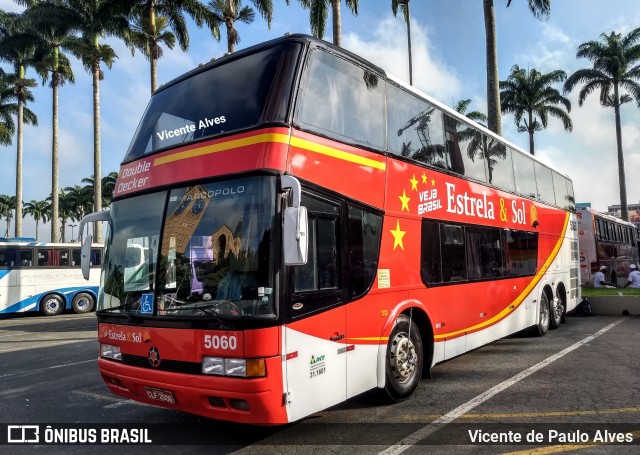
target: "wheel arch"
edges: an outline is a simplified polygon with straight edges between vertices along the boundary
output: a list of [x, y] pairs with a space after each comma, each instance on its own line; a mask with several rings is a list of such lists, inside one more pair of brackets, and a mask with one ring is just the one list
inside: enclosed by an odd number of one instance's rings
[[422, 341], [424, 358], [422, 376], [424, 378], [430, 378], [434, 352], [434, 337], [433, 328], [428, 310], [422, 302], [414, 299], [407, 299], [397, 304], [389, 313], [382, 330], [381, 337], [381, 342], [378, 347], [377, 374], [377, 384], [379, 388], [384, 388], [385, 384], [385, 361], [389, 336], [399, 316], [403, 314], [410, 317], [418, 328]]

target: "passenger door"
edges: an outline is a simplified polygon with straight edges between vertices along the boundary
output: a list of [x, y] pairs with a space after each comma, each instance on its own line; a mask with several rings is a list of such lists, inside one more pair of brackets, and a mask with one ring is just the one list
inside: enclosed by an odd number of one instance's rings
[[309, 218], [308, 236], [309, 242], [308, 264], [289, 268], [289, 299], [288, 318], [290, 322], [285, 325], [283, 339], [285, 366], [287, 411], [290, 420], [295, 420], [346, 400], [346, 367], [347, 357], [344, 342], [346, 338], [346, 324], [345, 297], [342, 284], [341, 231], [341, 205], [339, 201], [303, 192], [302, 205], [307, 207]]

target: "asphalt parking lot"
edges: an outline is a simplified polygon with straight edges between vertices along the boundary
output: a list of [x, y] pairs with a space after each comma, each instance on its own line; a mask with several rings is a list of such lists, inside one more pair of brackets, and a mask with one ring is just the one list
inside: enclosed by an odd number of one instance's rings
[[129, 401], [109, 394], [98, 373], [96, 359], [98, 350], [95, 315], [64, 314], [56, 317], [24, 317], [0, 319], [0, 441], [6, 443], [10, 425], [35, 425], [44, 432], [46, 427], [98, 429], [98, 441], [88, 445], [15, 443], [7, 453], [29, 453], [47, 448], [47, 453], [106, 453], [116, 446], [99, 444], [100, 428], [147, 430], [133, 443], [129, 434], [119, 433], [121, 448], [138, 453], [192, 453], [205, 450], [209, 453], [359, 453], [412, 454], [429, 452], [457, 454], [552, 453], [637, 453], [640, 434], [640, 316], [567, 317], [567, 323], [541, 338], [527, 335], [514, 335], [434, 367], [432, 379], [424, 379], [413, 398], [395, 405], [383, 405], [374, 392], [366, 393], [293, 424], [280, 427], [254, 427], [215, 421]]

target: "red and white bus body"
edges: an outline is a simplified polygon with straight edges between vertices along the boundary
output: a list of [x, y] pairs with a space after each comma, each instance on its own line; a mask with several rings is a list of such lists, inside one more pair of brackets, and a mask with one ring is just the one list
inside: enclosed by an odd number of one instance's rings
[[[549, 325], [549, 309], [555, 309], [552, 327], [579, 299], [576, 218], [572, 212], [391, 153], [338, 140], [299, 125], [294, 114], [291, 124], [261, 127], [165, 149], [127, 161], [121, 167], [112, 205], [112, 224], [98, 309], [101, 373], [111, 392], [131, 399], [218, 419], [255, 424], [279, 424], [295, 421], [373, 388], [389, 389], [390, 375], [399, 382], [389, 395], [396, 401], [409, 397], [421, 375], [436, 364], [526, 328], [540, 326], [543, 335]], [[197, 280], [215, 291], [181, 299], [181, 277], [157, 278], [141, 296], [109, 284], [116, 281], [118, 238], [135, 225], [119, 222], [136, 200], [143, 201], [126, 215], [144, 222], [157, 191], [189, 186], [185, 191], [157, 198], [164, 224], [146, 244], [160, 259], [190, 258], [181, 236], [194, 238], [206, 215], [216, 204], [219, 215], [233, 210], [234, 195], [254, 198], [261, 222], [270, 215], [275, 221], [263, 231], [257, 256], [271, 254], [269, 273], [258, 279], [258, 298], [229, 301], [220, 298], [215, 264]], [[309, 212], [309, 258], [306, 265], [282, 265], [282, 210], [289, 200], [278, 184], [282, 175], [292, 176], [302, 185], [302, 204]], [[251, 212], [247, 201], [239, 225], [210, 228], [198, 248], [204, 245], [218, 262], [226, 260], [226, 250], [237, 261], [254, 253], [242, 250], [251, 243]], [[349, 60], [352, 55], [309, 37], [294, 36], [278, 40], [301, 43], [300, 61], [327, 48]], [[464, 257], [490, 254], [494, 262], [464, 259], [471, 266], [459, 282], [445, 268], [449, 256], [461, 253]], [[412, 352], [405, 364], [389, 356], [399, 343]], [[413, 90], [377, 72], [381, 82], [414, 94]], [[298, 64], [295, 81], [305, 80], [306, 65]], [[455, 119], [464, 119], [436, 102], [428, 101]], [[441, 242], [437, 262], [428, 251]], [[276, 192], [271, 209], [263, 195]], [[267, 301], [270, 310], [263, 316], [259, 307]], [[401, 325], [413, 328], [413, 336], [398, 329]], [[562, 191], [572, 196], [567, 178]], [[127, 308], [129, 294], [139, 299]], [[483, 135], [492, 135], [484, 128], [474, 125]], [[429, 234], [437, 231], [443, 236], [432, 239]]]
[[625, 286], [630, 271], [629, 264], [638, 264], [638, 231], [634, 224], [613, 216], [599, 212], [589, 207], [577, 207], [580, 257], [580, 274], [582, 285], [593, 286], [593, 276], [602, 265], [608, 268], [604, 272], [606, 281], [613, 284], [617, 287]]

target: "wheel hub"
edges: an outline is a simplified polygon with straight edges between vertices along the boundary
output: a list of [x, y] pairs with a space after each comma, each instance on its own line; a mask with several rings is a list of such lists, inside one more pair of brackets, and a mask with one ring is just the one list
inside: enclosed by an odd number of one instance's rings
[[393, 339], [392, 348], [390, 355], [390, 362], [394, 375], [399, 382], [405, 382], [415, 374], [417, 361], [417, 356], [414, 345], [408, 337], [406, 333], [400, 333]]

